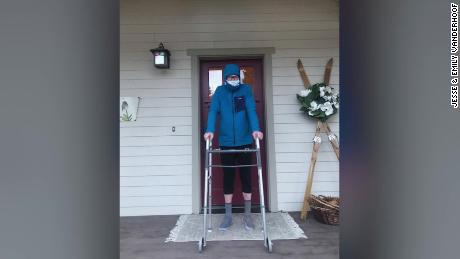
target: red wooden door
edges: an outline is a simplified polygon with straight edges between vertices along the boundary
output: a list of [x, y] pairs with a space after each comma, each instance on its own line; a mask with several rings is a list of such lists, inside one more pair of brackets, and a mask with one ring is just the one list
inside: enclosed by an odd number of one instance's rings
[[[235, 59], [231, 60], [200, 60], [200, 95], [201, 117], [201, 150], [202, 154], [201, 165], [201, 183], [204, 181], [204, 165], [205, 143], [202, 137], [206, 129], [208, 111], [210, 106], [211, 98], [216, 88], [223, 83], [222, 73], [225, 65], [233, 63], [240, 66], [240, 76], [243, 83], [249, 84], [252, 88], [256, 104], [257, 113], [261, 130], [265, 134], [265, 129], [263, 83], [262, 59]], [[224, 205], [222, 172], [222, 168], [213, 167], [212, 194], [212, 204], [218, 206]], [[260, 204], [259, 190], [257, 174], [257, 167], [251, 167], [252, 191], [252, 204], [256, 205]], [[265, 144], [264, 140], [260, 142], [264, 184], [264, 188], [265, 204], [268, 209], [267, 196], [268, 190], [266, 168]], [[235, 176], [235, 184], [233, 202], [233, 206], [242, 206], [244, 202], [242, 195], [238, 169]], [[216, 122], [215, 132], [212, 147], [218, 148], [218, 141], [220, 120], [218, 115]], [[213, 165], [221, 164], [220, 157], [218, 154], [213, 154]], [[203, 184], [201, 184], [201, 202], [203, 200], [204, 188]], [[253, 153], [253, 164], [256, 164], [256, 160], [255, 153]]]

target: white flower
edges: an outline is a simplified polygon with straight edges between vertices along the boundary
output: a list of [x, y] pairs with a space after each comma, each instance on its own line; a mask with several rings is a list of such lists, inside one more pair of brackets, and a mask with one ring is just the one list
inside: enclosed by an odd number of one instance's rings
[[325, 93], [325, 87], [319, 87], [320, 92], [320, 96], [323, 97]]
[[334, 102], [334, 106], [338, 109], [339, 109], [339, 102]]
[[331, 141], [333, 141], [337, 139], [336, 135], [331, 133], [331, 134], [328, 135], [328, 139]]
[[304, 90], [300, 91], [299, 95], [303, 97], [309, 96], [307, 95], [312, 91], [309, 89]]
[[313, 138], [313, 142], [317, 143], [321, 143], [322, 140], [320, 136], [316, 136]]
[[332, 93], [332, 88], [330, 86], [326, 86], [325, 89], [326, 92], [328, 93]]
[[317, 110], [319, 108], [318, 104], [314, 101], [313, 100], [310, 104], [310, 110], [313, 111]]
[[323, 111], [327, 110], [327, 108], [330, 104], [330, 102], [325, 102], [324, 104], [320, 104], [320, 109]]
[[330, 101], [332, 98], [332, 96], [326, 95], [325, 94], [322, 98], [327, 101]]
[[334, 110], [333, 109], [332, 104], [329, 102], [325, 102], [321, 107], [320, 109], [325, 112], [325, 115], [328, 116], [332, 114]]

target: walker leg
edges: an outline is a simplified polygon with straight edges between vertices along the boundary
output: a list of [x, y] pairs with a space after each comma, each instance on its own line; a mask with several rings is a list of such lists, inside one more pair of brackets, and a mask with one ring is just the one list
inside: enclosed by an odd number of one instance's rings
[[205, 179], [204, 183], [205, 187], [204, 194], [204, 200], [203, 219], [203, 246], [206, 246], [207, 228], [207, 220], [208, 202], [208, 182], [209, 174], [207, 169], [205, 169]]
[[209, 165], [208, 169], [209, 173], [209, 179], [208, 183], [209, 183], [208, 195], [209, 205], [208, 203], [209, 209], [209, 221], [208, 232], [212, 232], [212, 166], [211, 168], [212, 162], [212, 154], [213, 153], [209, 152], [209, 161], [208, 165]]
[[201, 238], [198, 243], [198, 251], [201, 253], [203, 249], [204, 238]]
[[263, 227], [264, 239], [264, 246], [267, 247], [268, 252], [272, 252], [272, 243], [270, 239], [267, 231], [266, 222], [265, 207], [264, 194], [264, 190], [262, 174], [262, 167], [260, 151], [260, 146], [259, 139], [256, 139], [256, 146], [257, 150], [256, 155], [257, 159], [258, 177], [260, 202], [261, 206], [260, 206], [262, 218]]
[[267, 250], [270, 254], [272, 251], [272, 247], [273, 245], [270, 239], [270, 238], [267, 237], [265, 240], [265, 244], [264, 244], [267, 249]]
[[203, 233], [202, 237], [198, 243], [198, 249], [200, 253], [205, 245], [206, 247], [207, 229], [207, 220], [208, 200], [208, 195], [209, 189], [208, 191], [209, 177], [209, 148], [210, 144], [208, 139], [206, 142], [205, 169], [204, 185], [203, 210]]

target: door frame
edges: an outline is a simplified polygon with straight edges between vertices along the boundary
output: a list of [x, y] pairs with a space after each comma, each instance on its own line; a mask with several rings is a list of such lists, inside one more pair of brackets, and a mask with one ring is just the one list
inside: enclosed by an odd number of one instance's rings
[[[203, 117], [207, 117], [207, 113], [210, 103], [206, 103], [211, 100], [206, 97], [209, 93], [209, 87], [205, 84], [207, 77], [209, 81], [209, 74], [208, 70], [218, 67], [223, 70], [226, 64], [236, 64], [241, 67], [253, 67], [255, 72], [251, 75], [254, 77], [254, 85], [251, 85], [254, 98], [257, 107], [256, 112], [258, 116], [261, 129], [266, 134], [264, 105], [263, 66], [263, 56], [238, 57], [240, 56], [229, 59], [215, 58], [200, 58], [200, 106], [201, 125], [200, 129], [206, 128], [206, 121]], [[213, 197], [213, 210], [218, 211], [222, 211], [224, 206], [224, 195], [222, 195], [222, 190], [216, 190], [217, 186], [224, 188], [222, 183], [223, 177], [221, 168], [215, 168], [213, 172], [213, 189], [212, 193], [219, 197]], [[261, 145], [262, 164], [264, 183], [264, 196], [267, 209], [271, 209], [268, 202], [268, 194], [269, 190], [266, 157], [266, 143], [262, 140]], [[252, 202], [254, 209], [259, 210], [259, 206], [260, 202], [258, 180], [256, 167], [250, 167], [250, 176], [253, 183], [253, 189]], [[242, 208], [243, 204], [243, 196], [240, 191], [242, 187], [239, 180], [234, 183], [240, 187], [234, 187], [239, 191], [234, 192], [233, 201], [234, 206]], [[201, 177], [200, 183], [203, 183], [204, 177], [203, 167], [205, 162], [202, 156]], [[202, 138], [201, 143], [201, 154], [204, 154], [205, 144]], [[202, 184], [200, 200], [203, 200], [204, 189]], [[216, 158], [217, 160], [212, 163], [223, 160]], [[220, 131], [217, 127], [215, 131]]]
[[208, 59], [212, 58], [221, 59], [257, 57], [261, 57], [263, 61], [263, 71], [264, 103], [266, 135], [263, 140], [266, 142], [267, 173], [268, 177], [267, 181], [268, 185], [268, 200], [270, 211], [278, 211], [275, 151], [273, 102], [272, 71], [272, 54], [275, 53], [275, 48], [220, 48], [216, 49], [189, 49], [185, 52], [191, 57], [191, 79], [192, 101], [192, 213], [199, 214], [202, 202], [200, 199], [201, 181], [200, 163], [202, 155], [200, 149], [201, 134], [200, 125], [201, 118], [200, 111], [200, 59]]

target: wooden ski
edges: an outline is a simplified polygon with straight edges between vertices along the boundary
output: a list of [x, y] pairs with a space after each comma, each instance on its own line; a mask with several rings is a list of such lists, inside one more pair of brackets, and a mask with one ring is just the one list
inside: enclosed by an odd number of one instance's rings
[[[325, 129], [328, 136], [328, 138], [332, 146], [338, 160], [339, 160], [339, 146], [338, 141], [336, 135], [332, 133], [329, 126], [327, 122], [323, 122], [324, 129]], [[333, 64], [333, 58], [330, 58], [327, 63], [325, 67], [324, 79], [323, 80], [326, 85], [329, 85], [331, 76], [331, 72]]]
[[327, 63], [325, 69], [325, 71], [323, 81], [326, 85], [329, 85], [331, 74], [331, 72], [333, 64], [333, 58], [330, 58]]
[[303, 207], [301, 211], [301, 216], [299, 217], [303, 220], [305, 220], [308, 214], [308, 211], [310, 211], [309, 198], [311, 192], [315, 167], [317, 159], [317, 155], [320, 147], [321, 141], [321, 128], [322, 122], [318, 120], [315, 133], [312, 155], [309, 168], [306, 188], [304, 196]]
[[305, 88], [308, 89], [311, 85], [311, 84], [306, 73], [304, 69], [304, 67], [300, 59], [298, 59], [297, 63], [297, 67], [303, 82]]
[[[327, 122], [324, 122], [323, 125], [325, 129], [328, 136], [328, 138], [333, 148], [337, 158], [339, 161], [339, 146], [338, 141], [336, 135], [332, 133], [329, 126]], [[327, 63], [325, 68], [324, 79], [323, 79], [325, 84], [329, 86], [331, 76], [331, 72], [333, 64], [333, 58], [330, 58]]]
[[323, 126], [328, 136], [328, 138], [332, 146], [338, 160], [340, 160], [340, 152], [338, 140], [336, 135], [332, 133], [332, 132], [327, 122], [323, 122]]

